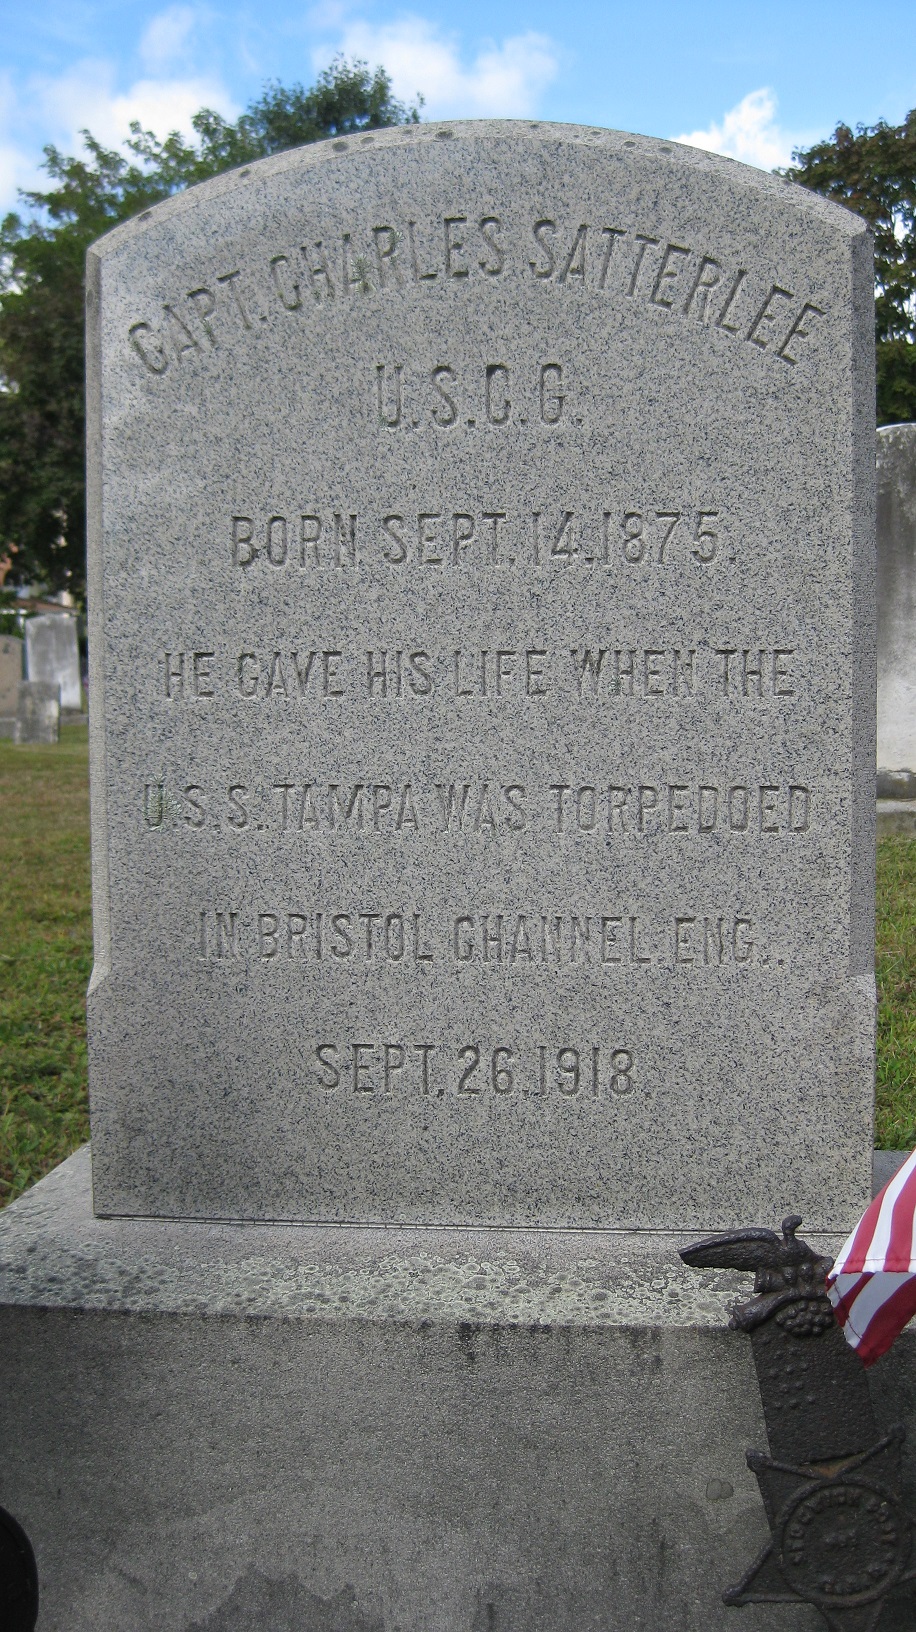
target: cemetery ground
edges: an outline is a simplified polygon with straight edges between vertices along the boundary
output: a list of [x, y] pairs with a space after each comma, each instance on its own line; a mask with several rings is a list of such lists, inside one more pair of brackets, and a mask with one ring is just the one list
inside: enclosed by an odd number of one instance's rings
[[59, 746], [19, 747], [0, 739], [0, 1191], [0, 1205], [6, 1204], [89, 1137], [86, 1083], [85, 994], [92, 964], [88, 807], [88, 732], [86, 726], [64, 726]]
[[[88, 734], [86, 726], [63, 726], [59, 746], [22, 748], [0, 739], [0, 1169], [0, 1207], [8, 1203], [85, 1141], [89, 1132], [86, 1085], [85, 993], [92, 965], [88, 785]], [[877, 913], [878, 1041], [876, 1142], [880, 1148], [901, 1149], [916, 1146], [916, 840], [887, 836], [878, 845]]]

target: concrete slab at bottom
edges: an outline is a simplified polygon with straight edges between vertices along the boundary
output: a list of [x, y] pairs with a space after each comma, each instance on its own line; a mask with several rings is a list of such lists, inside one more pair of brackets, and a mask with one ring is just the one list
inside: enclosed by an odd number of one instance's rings
[[[737, 1616], [719, 1600], [768, 1537], [761, 1502], [743, 1452], [766, 1445], [748, 1341], [723, 1329], [729, 1301], [748, 1281], [683, 1270], [672, 1237], [638, 1238], [594, 1232], [494, 1232], [247, 1226], [96, 1220], [90, 1215], [88, 1154], [82, 1151], [0, 1216], [0, 1502], [22, 1522], [36, 1547], [43, 1596], [38, 1632], [663, 1632], [814, 1632], [822, 1623], [808, 1608], [754, 1605]], [[908, 1420], [916, 1453], [916, 1345], [905, 1341], [874, 1372], [881, 1421]], [[886, 1608], [881, 1632], [914, 1626], [913, 1597]]]
[[14, 734], [16, 721], [14, 717], [0, 717], [0, 739], [7, 738], [11, 740]]

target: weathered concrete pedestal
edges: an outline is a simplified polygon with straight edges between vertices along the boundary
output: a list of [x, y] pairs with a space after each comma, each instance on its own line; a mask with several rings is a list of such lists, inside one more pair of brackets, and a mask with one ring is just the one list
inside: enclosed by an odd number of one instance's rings
[[[743, 1452], [766, 1443], [748, 1343], [725, 1329], [729, 1301], [747, 1279], [685, 1271], [676, 1257], [675, 1236], [104, 1221], [91, 1216], [89, 1154], [79, 1152], [0, 1219], [0, 1502], [20, 1518], [35, 1545], [43, 1593], [39, 1632], [451, 1632], [742, 1632], [815, 1632], [814, 1614], [780, 1606], [728, 1611], [719, 1600], [768, 1536], [762, 1506]], [[906, 1417], [916, 1450], [916, 1342], [907, 1337], [874, 1374], [878, 1408], [889, 1421]], [[913, 1625], [914, 1603], [887, 1607], [883, 1630]]]

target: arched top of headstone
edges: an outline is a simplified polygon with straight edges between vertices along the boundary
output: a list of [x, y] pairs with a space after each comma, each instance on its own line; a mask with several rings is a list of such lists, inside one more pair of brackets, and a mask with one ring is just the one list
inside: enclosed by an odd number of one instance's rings
[[401, 184], [431, 169], [446, 173], [458, 168], [472, 181], [472, 168], [489, 149], [522, 162], [533, 160], [542, 167], [578, 168], [585, 164], [596, 176], [623, 176], [623, 186], [644, 184], [652, 178], [671, 191], [696, 189], [700, 193], [710, 184], [727, 195], [745, 193], [789, 215], [793, 213], [823, 222], [843, 237], [868, 235], [869, 225], [858, 215], [789, 180], [759, 168], [685, 143], [598, 127], [544, 121], [483, 119], [420, 123], [332, 138], [290, 149], [234, 169], [184, 190], [112, 229], [94, 244], [91, 253], [107, 257], [132, 239], [199, 208], [219, 209], [218, 200], [230, 200], [228, 208], [238, 209], [238, 194], [280, 188], [296, 177], [315, 195], [360, 186], [353, 171], [366, 175], [394, 164]]

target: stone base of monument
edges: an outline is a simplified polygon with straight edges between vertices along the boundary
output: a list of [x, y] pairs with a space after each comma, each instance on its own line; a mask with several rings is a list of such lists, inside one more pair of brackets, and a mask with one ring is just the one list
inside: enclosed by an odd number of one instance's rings
[[[670, 1235], [273, 1226], [98, 1220], [91, 1215], [89, 1151], [79, 1152], [0, 1217], [0, 1501], [23, 1525], [37, 1553], [41, 1592], [40, 1632], [480, 1632], [714, 1632], [718, 1628], [803, 1632], [820, 1624], [811, 1611], [783, 1606], [725, 1609], [720, 1592], [739, 1578], [769, 1534], [745, 1449], [766, 1444], [749, 1342], [725, 1328], [730, 1301], [749, 1287], [746, 1277], [686, 1271]], [[910, 1501], [916, 1472], [916, 1341], [907, 1335], [872, 1374], [879, 1419], [908, 1423]], [[914, 1599], [886, 1607], [881, 1632], [913, 1627]]]

